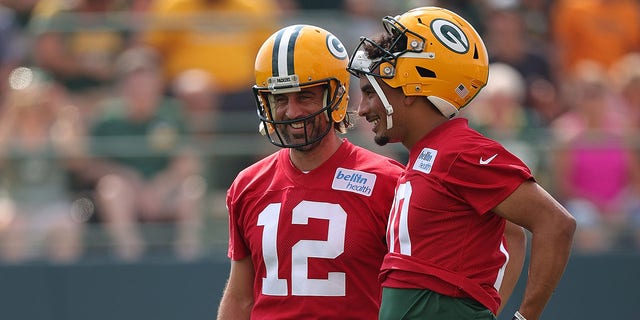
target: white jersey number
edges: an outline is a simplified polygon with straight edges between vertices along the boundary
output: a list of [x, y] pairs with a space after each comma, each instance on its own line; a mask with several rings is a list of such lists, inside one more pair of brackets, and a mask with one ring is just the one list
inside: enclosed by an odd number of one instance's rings
[[[399, 185], [396, 192], [392, 209], [389, 218], [389, 222], [387, 228], [387, 240], [390, 252], [396, 252], [405, 255], [411, 255], [411, 243], [408, 226], [408, 210], [410, 201], [412, 194], [412, 187], [410, 181]], [[399, 244], [399, 252], [396, 251], [396, 233]]]
[[[408, 225], [409, 205], [413, 190], [410, 182], [406, 182], [398, 186], [395, 196], [393, 205], [389, 219], [387, 229], [387, 242], [389, 245], [389, 252], [393, 252], [408, 256], [412, 256], [412, 247]], [[506, 257], [506, 261], [499, 271], [494, 284], [497, 291], [500, 288], [506, 267], [509, 260], [509, 255], [503, 243], [501, 243], [500, 250]], [[396, 249], [396, 240], [398, 243]]]
[[[328, 272], [328, 279], [308, 279], [308, 258], [319, 258], [334, 259], [343, 253], [346, 227], [346, 213], [340, 205], [328, 203], [308, 201], [303, 201], [292, 210], [292, 224], [308, 224], [309, 218], [324, 219], [329, 221], [326, 241], [316, 240], [300, 240], [292, 248], [291, 294], [297, 296], [345, 296], [345, 272]], [[278, 278], [278, 267], [277, 242], [279, 215], [281, 203], [274, 203], [267, 206], [258, 216], [258, 225], [264, 227], [262, 238], [263, 257], [266, 268], [266, 276], [263, 280], [262, 293], [266, 295], [283, 296], [288, 295], [288, 288], [287, 279]]]

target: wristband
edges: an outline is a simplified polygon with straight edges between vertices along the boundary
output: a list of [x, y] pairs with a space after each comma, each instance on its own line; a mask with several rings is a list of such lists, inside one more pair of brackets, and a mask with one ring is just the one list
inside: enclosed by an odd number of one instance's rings
[[528, 320], [518, 311], [516, 311], [512, 319], [513, 320]]

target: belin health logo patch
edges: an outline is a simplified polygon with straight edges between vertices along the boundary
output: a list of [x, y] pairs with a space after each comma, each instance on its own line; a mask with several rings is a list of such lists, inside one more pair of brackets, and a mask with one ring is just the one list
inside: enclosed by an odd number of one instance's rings
[[332, 189], [353, 192], [367, 196], [371, 196], [376, 180], [376, 175], [362, 171], [338, 168], [335, 173], [332, 185]]
[[437, 155], [438, 151], [434, 149], [428, 148], [424, 148], [416, 160], [412, 168], [415, 170], [423, 172], [427, 174], [430, 173]]

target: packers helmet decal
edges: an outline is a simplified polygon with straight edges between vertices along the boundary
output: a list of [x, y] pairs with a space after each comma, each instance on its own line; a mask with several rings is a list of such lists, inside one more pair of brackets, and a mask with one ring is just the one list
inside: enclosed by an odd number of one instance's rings
[[327, 34], [327, 47], [330, 53], [335, 57], [340, 60], [343, 60], [348, 58], [348, 54], [346, 50], [346, 49], [342, 43], [337, 37], [332, 34]]
[[272, 74], [274, 77], [291, 75], [295, 74], [294, 53], [293, 49], [303, 25], [297, 25], [291, 27], [285, 28], [276, 33], [274, 41], [272, 56]]
[[465, 53], [469, 51], [469, 41], [467, 37], [463, 31], [457, 25], [450, 21], [443, 19], [434, 19], [431, 23], [431, 30], [433, 34], [444, 46], [457, 53]]

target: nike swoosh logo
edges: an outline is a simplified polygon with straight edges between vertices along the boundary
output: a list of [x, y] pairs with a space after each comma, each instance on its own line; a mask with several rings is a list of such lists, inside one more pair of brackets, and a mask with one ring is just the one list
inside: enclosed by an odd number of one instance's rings
[[483, 165], [489, 164], [493, 159], [494, 161], [494, 158], [496, 158], [498, 154], [495, 154], [489, 158], [485, 160], [481, 157], [479, 161], [480, 164]]

